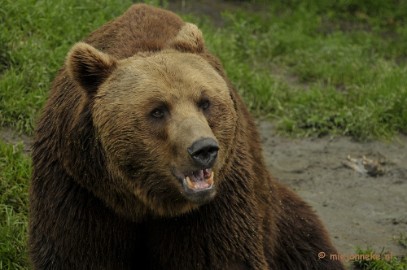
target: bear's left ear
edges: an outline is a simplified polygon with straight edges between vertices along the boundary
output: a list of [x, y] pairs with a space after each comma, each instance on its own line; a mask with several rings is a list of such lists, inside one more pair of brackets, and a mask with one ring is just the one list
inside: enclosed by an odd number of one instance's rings
[[168, 47], [184, 52], [197, 53], [201, 53], [204, 49], [204, 41], [202, 33], [197, 26], [191, 23], [185, 23], [178, 33], [176, 37], [170, 42]]
[[99, 87], [108, 77], [117, 66], [117, 60], [114, 58], [98, 50], [90, 45], [83, 42], [80, 42], [75, 45], [68, 54], [66, 64], [69, 75], [91, 96], [95, 95]]

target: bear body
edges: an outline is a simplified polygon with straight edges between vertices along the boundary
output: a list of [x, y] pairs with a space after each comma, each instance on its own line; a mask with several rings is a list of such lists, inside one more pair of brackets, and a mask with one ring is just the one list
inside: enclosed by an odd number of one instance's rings
[[51, 93], [37, 127], [33, 148], [33, 172], [30, 193], [29, 252], [34, 269], [309, 269], [343, 269], [341, 262], [318, 258], [318, 252], [336, 253], [323, 226], [312, 209], [290, 190], [273, 179], [267, 170], [261, 154], [260, 140], [253, 121], [241, 99], [227, 78], [219, 61], [206, 50], [200, 30], [195, 26], [184, 22], [171, 12], [140, 4], [133, 6], [121, 16], [98, 29], [82, 42], [75, 45], [69, 53], [65, 63], [53, 83]]

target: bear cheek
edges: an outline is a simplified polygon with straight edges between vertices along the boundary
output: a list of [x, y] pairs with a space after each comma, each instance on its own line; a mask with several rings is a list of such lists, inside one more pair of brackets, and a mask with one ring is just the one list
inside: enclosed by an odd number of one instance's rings
[[[116, 172], [115, 175], [119, 177], [133, 178], [135, 176], [140, 172], [142, 168], [141, 166], [144, 162], [138, 158], [145, 156], [146, 153], [143, 153], [145, 149], [140, 143], [136, 136], [137, 132], [134, 131], [132, 127], [133, 123], [129, 116], [123, 118], [121, 114], [114, 110], [110, 110], [107, 106], [103, 107], [98, 104], [93, 112], [93, 119], [98, 138], [100, 141], [105, 153], [110, 171]], [[103, 110], [99, 110], [99, 108], [106, 108]]]
[[230, 108], [234, 108], [233, 101], [229, 98], [220, 103], [216, 104], [216, 109], [212, 110], [211, 113], [207, 117], [208, 122], [211, 129], [217, 139], [219, 143], [220, 147], [218, 155], [218, 161], [216, 165], [219, 170], [224, 166], [226, 158], [231, 155], [230, 154], [231, 149], [235, 142], [235, 137], [237, 122], [237, 115], [235, 110], [231, 110]]

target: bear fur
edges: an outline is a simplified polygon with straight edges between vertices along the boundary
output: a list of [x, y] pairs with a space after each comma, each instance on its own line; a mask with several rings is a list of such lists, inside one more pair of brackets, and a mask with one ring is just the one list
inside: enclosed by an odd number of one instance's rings
[[289, 269], [344, 269], [339, 261], [318, 258], [318, 252], [336, 253], [322, 224], [312, 209], [294, 193], [274, 179], [267, 171], [254, 121], [227, 77], [219, 61], [207, 51], [200, 31], [195, 25], [183, 22], [179, 17], [171, 12], [137, 3], [121, 16], [98, 29], [82, 42], [76, 44], [68, 54], [66, 62], [54, 80], [50, 94], [37, 127], [33, 148], [33, 172], [30, 191], [29, 244], [30, 257], [34, 269]]

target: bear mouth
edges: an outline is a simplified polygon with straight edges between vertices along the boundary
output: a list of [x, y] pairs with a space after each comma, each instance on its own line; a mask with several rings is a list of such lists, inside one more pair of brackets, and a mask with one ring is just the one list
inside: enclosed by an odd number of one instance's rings
[[186, 192], [192, 193], [199, 192], [207, 190], [212, 189], [212, 188], [214, 184], [214, 173], [211, 168], [205, 168], [207, 169], [202, 169], [195, 171], [190, 172], [185, 174], [182, 183], [184, 188]]

